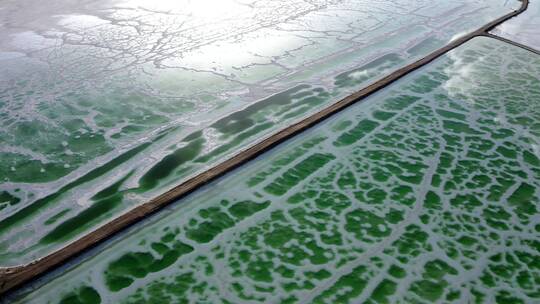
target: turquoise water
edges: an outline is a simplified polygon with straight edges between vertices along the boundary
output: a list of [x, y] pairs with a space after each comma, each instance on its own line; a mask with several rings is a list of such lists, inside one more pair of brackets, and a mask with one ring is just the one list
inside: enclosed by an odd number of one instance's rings
[[27, 303], [63, 302], [68, 303], [237, 303], [241, 302], [320, 303], [433, 303], [534, 303], [540, 300], [540, 218], [538, 214], [540, 181], [540, 57], [518, 48], [487, 38], [476, 38], [365, 100], [276, 148], [171, 206], [90, 253], [84, 258], [35, 283], [32, 290], [19, 292], [18, 300]]
[[195, 174], [284, 127], [444, 45], [455, 36], [468, 32], [518, 7], [519, 1], [434, 1], [420, 0], [397, 3], [393, 1], [243, 1], [114, 1], [104, 0], [91, 2], [55, 0], [44, 5], [31, 0], [0, 3], [0, 142], [0, 266], [10, 266], [24, 264], [48, 254], [126, 211], [170, 189]]

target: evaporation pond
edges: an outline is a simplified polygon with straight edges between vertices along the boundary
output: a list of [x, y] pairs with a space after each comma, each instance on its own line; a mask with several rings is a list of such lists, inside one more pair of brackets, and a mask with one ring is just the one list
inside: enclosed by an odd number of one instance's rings
[[185, 0], [104, 0], [90, 1], [56, 0], [46, 2], [35, 0], [13, 1], [0, 1], [0, 266], [6, 267], [26, 264], [61, 248], [130, 209], [148, 201], [180, 184], [190, 177], [226, 159], [246, 147], [445, 45], [457, 35], [469, 32], [521, 6], [518, 0], [410, 0], [398, 2], [391, 0], [372, 1], [296, 0], [285, 1]]
[[540, 219], [538, 211], [540, 192], [540, 57], [519, 48], [488, 38], [476, 38], [359, 103], [281, 145], [178, 202], [88, 254], [86, 258], [45, 278], [26, 294], [20, 293], [18, 299], [26, 303], [62, 302], [67, 303], [252, 303], [359, 303], [367, 300], [371, 303], [467, 303], [531, 303], [540, 301]]

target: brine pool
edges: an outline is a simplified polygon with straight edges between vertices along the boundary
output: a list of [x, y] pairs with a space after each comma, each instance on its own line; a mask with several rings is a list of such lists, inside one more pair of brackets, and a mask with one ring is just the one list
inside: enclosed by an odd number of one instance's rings
[[540, 50], [540, 31], [538, 30], [540, 27], [540, 1], [536, 0], [530, 0], [528, 9], [520, 15], [505, 22], [491, 31], [494, 34], [528, 46], [536, 50]]
[[540, 56], [490, 38], [476, 38], [462, 46], [306, 132], [280, 145], [251, 162], [192, 194], [95, 249], [79, 260], [40, 280], [10, 300], [31, 303], [61, 302], [66, 303], [249, 303], [253, 302], [278, 303], [433, 303], [532, 303], [540, 301], [540, 137]]
[[46, 5], [36, 0], [6, 0], [0, 3], [0, 213], [0, 267], [24, 264], [44, 256], [128, 210], [172, 188], [186, 179], [274, 132], [446, 44], [451, 40], [519, 7], [520, 1], [496, 0], [476, 0], [340, 1], [334, 0], [286, 1], [171, 1], [51, 0]]

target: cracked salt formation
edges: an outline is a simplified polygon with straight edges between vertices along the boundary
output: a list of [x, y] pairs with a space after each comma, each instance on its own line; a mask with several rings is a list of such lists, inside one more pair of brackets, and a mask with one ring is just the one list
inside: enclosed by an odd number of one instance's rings
[[494, 29], [491, 33], [503, 37], [530, 47], [540, 51], [540, 1], [536, 0], [531, 0], [528, 8], [525, 12], [514, 18], [505, 22]]
[[455, 36], [471, 31], [492, 20], [519, 7], [519, 1], [426, 1], [246, 1], [108, 1], [48, 1], [46, 6], [33, 0], [7, 1], [0, 3], [0, 124], [0, 180], [0, 266], [11, 266], [23, 264], [42, 257], [127, 210], [161, 194], [195, 174], [268, 135], [444, 45]]
[[489, 38], [475, 39], [308, 131], [264, 154], [257, 159], [180, 201], [93, 251], [80, 261], [36, 282], [28, 294], [20, 293], [18, 300], [27, 303], [61, 302], [66, 303], [188, 303], [274, 303], [433, 303], [532, 303], [540, 301], [540, 204], [540, 57], [517, 47]]

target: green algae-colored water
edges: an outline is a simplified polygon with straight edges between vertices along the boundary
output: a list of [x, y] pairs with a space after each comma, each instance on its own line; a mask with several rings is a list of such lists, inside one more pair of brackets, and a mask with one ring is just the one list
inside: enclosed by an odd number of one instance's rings
[[49, 254], [130, 209], [153, 198], [257, 141], [446, 44], [456, 35], [470, 32], [484, 24], [519, 7], [519, 1], [495, 0], [420, 0], [392, 1], [345, 0], [287, 1], [179, 0], [81, 1], [55, 0], [47, 6], [36, 0], [25, 0], [24, 5], [14, 1], [0, 2], [0, 175], [0, 266], [5, 267], [25, 264]]
[[34, 290], [22, 291], [11, 299], [31, 303], [61, 302], [66, 303], [274, 303], [432, 303], [532, 303], [540, 301], [540, 145], [540, 57], [515, 47], [487, 38], [477, 38], [323, 123], [266, 153], [248, 164], [180, 201], [90, 253], [79, 261], [35, 283]]

